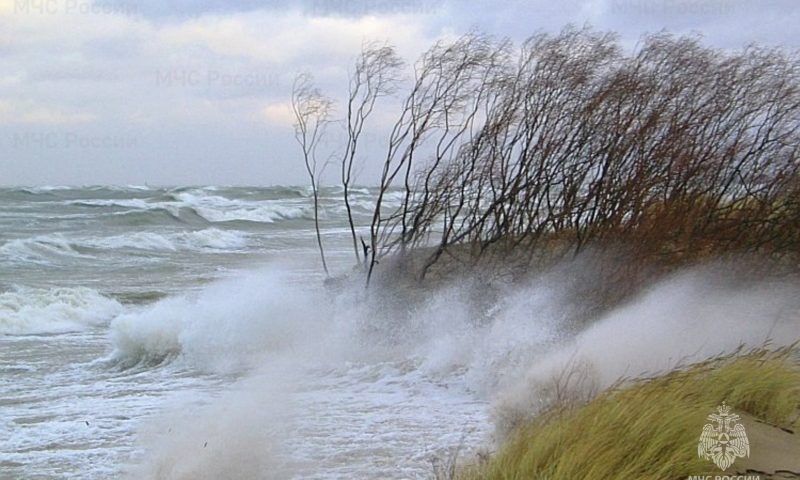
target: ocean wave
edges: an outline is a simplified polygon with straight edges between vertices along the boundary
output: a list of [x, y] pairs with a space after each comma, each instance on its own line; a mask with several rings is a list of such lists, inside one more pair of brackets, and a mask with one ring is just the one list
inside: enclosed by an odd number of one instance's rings
[[67, 204], [88, 207], [115, 207], [139, 209], [144, 210], [154, 208], [160, 208], [156, 205], [147, 203], [144, 199], [80, 199], [66, 202]]
[[[132, 478], [155, 477], [159, 472], [180, 470], [193, 478], [215, 478], [231, 472], [263, 472], [262, 455], [248, 455], [241, 452], [266, 451], [269, 439], [283, 435], [263, 435], [276, 425], [273, 410], [296, 402], [301, 420], [310, 411], [318, 412], [307, 430], [302, 422], [290, 423], [305, 444], [323, 437], [318, 418], [335, 418], [330, 432], [343, 432], [342, 446], [363, 441], [363, 429], [357, 428], [365, 410], [381, 418], [409, 419], [391, 425], [422, 425], [423, 429], [403, 428], [401, 449], [422, 445], [418, 434], [441, 422], [454, 445], [465, 440], [451, 430], [460, 420], [479, 418], [479, 428], [490, 411], [502, 436], [511, 421], [534, 413], [548, 405], [554, 392], [570, 395], [579, 387], [599, 392], [621, 378], [655, 374], [683, 362], [692, 362], [772, 340], [777, 347], [798, 339], [796, 286], [718, 284], [706, 275], [679, 277], [658, 285], [637, 299], [600, 315], [576, 332], [574, 320], [586, 313], [569, 279], [557, 271], [526, 284], [486, 286], [482, 281], [462, 278], [459, 284], [429, 292], [431, 297], [409, 306], [392, 285], [384, 291], [378, 283], [367, 297], [360, 282], [352, 292], [345, 284], [334, 296], [308, 286], [311, 282], [293, 284], [279, 271], [262, 271], [210, 285], [196, 295], [171, 298], [117, 318], [111, 323], [112, 360], [122, 367], [161, 365], [168, 362], [204, 371], [244, 373], [244, 380], [200, 409], [181, 403], [179, 416], [171, 414], [152, 423], [160, 429], [145, 441], [149, 454]], [[210, 431], [218, 438], [245, 438], [244, 447], [237, 442], [208, 443], [209, 449], [197, 447]], [[388, 412], [411, 412], [408, 417], [381, 416]], [[244, 398], [247, 408], [230, 408]], [[459, 409], [451, 418], [439, 413]], [[278, 411], [277, 419], [295, 413]]]
[[[111, 323], [112, 361], [125, 366], [158, 364], [178, 358], [190, 366], [203, 371], [220, 372], [239, 371], [263, 364], [266, 359], [292, 358], [292, 362], [331, 365], [337, 362], [407, 361], [412, 358], [425, 372], [437, 377], [467, 368], [472, 371], [475, 390], [496, 378], [499, 371], [525, 364], [531, 349], [541, 349], [558, 334], [555, 294], [549, 289], [525, 290], [507, 297], [498, 307], [503, 312], [491, 323], [481, 324], [470, 301], [472, 291], [460, 288], [446, 289], [408, 312], [407, 305], [394, 305], [386, 299], [392, 295], [380, 289], [368, 302], [364, 300], [362, 286], [358, 281], [332, 297], [316, 284], [291, 282], [291, 273], [275, 269], [247, 273], [237, 277], [213, 283], [194, 295], [168, 298], [134, 312], [121, 315]], [[530, 311], [540, 312], [541, 318], [531, 318]]]
[[187, 215], [187, 211], [192, 212], [206, 221], [213, 223], [237, 221], [245, 221], [261, 223], [272, 223], [282, 220], [311, 218], [311, 207], [304, 198], [258, 200], [229, 198], [216, 194], [216, 188], [207, 187], [162, 194], [152, 198], [101, 199], [75, 199], [64, 202], [69, 205], [93, 208], [103, 208], [126, 209], [113, 213], [117, 215], [138, 212], [165, 211], [175, 218], [181, 219]]
[[[210, 186], [171, 188], [157, 188], [134, 186], [53, 187], [26, 188], [24, 196], [19, 195], [20, 189], [0, 189], [0, 195], [18, 202], [26, 209], [33, 203], [47, 206], [47, 210], [40, 212], [40, 206], [33, 214], [44, 217], [60, 218], [59, 206], [70, 207], [63, 213], [88, 215], [119, 225], [181, 224], [198, 226], [219, 223], [243, 222], [269, 224], [292, 220], [313, 220], [312, 188], [305, 186], [242, 187]], [[322, 219], [337, 218], [345, 211], [341, 186], [326, 186], [319, 190], [319, 213]], [[365, 187], [353, 187], [350, 191], [350, 201], [353, 213], [363, 216], [372, 213], [376, 191]], [[384, 193], [383, 206], [388, 209], [394, 208], [401, 203], [404, 194], [394, 188]]]
[[191, 208], [200, 216], [211, 222], [246, 221], [265, 223], [273, 223], [279, 220], [309, 218], [310, 210], [309, 206], [304, 204], [289, 203], [273, 200], [251, 201], [231, 199], [217, 195], [199, 194], [195, 192], [181, 192], [173, 194], [175, 201], [174, 206]]
[[297, 289], [284, 287], [285, 278], [264, 272], [250, 274], [240, 278], [220, 281], [205, 288], [199, 294], [168, 298], [141, 309], [118, 316], [111, 323], [111, 338], [114, 349], [108, 360], [123, 367], [138, 365], [157, 365], [179, 356], [191, 366], [205, 371], [237, 371], [253, 364], [256, 360], [301, 344], [303, 339], [312, 338], [323, 318], [315, 314], [317, 308]]
[[29, 262], [43, 264], [49, 264], [54, 258], [63, 257], [90, 258], [92, 257], [76, 250], [74, 245], [63, 234], [50, 234], [27, 238], [10, 240], [0, 246], [0, 255], [4, 255], [12, 260], [17, 261]]
[[102, 220], [105, 223], [124, 226], [134, 226], [167, 225], [180, 226], [189, 224], [194, 225], [204, 225], [208, 223], [206, 220], [198, 216], [193, 212], [181, 212], [174, 209], [162, 208], [151, 208], [149, 209], [136, 209], [117, 211]]
[[54, 185], [50, 186], [46, 185], [45, 186], [25, 187], [19, 188], [19, 191], [26, 192], [32, 194], [36, 194], [47, 193], [55, 191], [63, 191], [72, 189], [73, 187], [66, 186], [60, 185]]
[[165, 236], [160, 234], [148, 232], [133, 232], [133, 233], [108, 237], [102, 237], [83, 240], [86, 245], [91, 248], [109, 250], [122, 249], [161, 250], [174, 251], [178, 249], [176, 244]]
[[681, 361], [696, 361], [744, 346], [752, 348], [770, 340], [777, 347], [796, 340], [800, 334], [797, 324], [781, 312], [798, 310], [792, 286], [779, 287], [759, 285], [740, 287], [713, 285], [713, 274], [688, 274], [658, 285], [633, 303], [621, 307], [594, 321], [588, 329], [575, 333], [573, 320], [582, 315], [580, 300], [572, 297], [565, 279], [547, 275], [528, 284], [487, 294], [480, 283], [442, 288], [409, 310], [408, 305], [392, 305], [392, 292], [377, 289], [371, 298], [365, 299], [359, 283], [330, 297], [323, 290], [290, 282], [286, 273], [272, 270], [253, 273], [211, 284], [194, 296], [168, 298], [139, 311], [117, 317], [111, 324], [115, 358], [128, 362], [179, 356], [195, 368], [212, 371], [248, 368], [270, 358], [291, 358], [293, 362], [331, 366], [338, 361], [348, 362], [413, 360], [426, 375], [442, 378], [461, 371], [470, 389], [513, 409], [523, 403], [531, 412], [534, 406], [524, 400], [538, 401], [525, 392], [542, 390], [545, 383], [577, 361], [588, 366], [592, 383], [603, 389], [625, 375], [635, 377], [668, 369]]
[[107, 186], [107, 188], [111, 190], [126, 191], [148, 191], [152, 189], [152, 187], [145, 185], [136, 185], [130, 184], [132, 185], [116, 186]]
[[0, 255], [5, 256], [13, 261], [43, 264], [50, 264], [62, 257], [77, 258], [95, 258], [85, 252], [95, 250], [124, 250], [161, 251], [171, 252], [180, 251], [235, 251], [245, 248], [249, 242], [249, 234], [238, 231], [227, 231], [214, 228], [200, 230], [177, 232], [165, 234], [152, 232], [139, 232], [103, 237], [68, 237], [62, 234], [54, 234], [11, 240], [0, 246]]
[[92, 185], [80, 186], [58, 185], [43, 185], [39, 186], [18, 187], [19, 190], [27, 191], [31, 193], [37, 193], [57, 191], [132, 191], [145, 191], [150, 190], [153, 188], [145, 185]]
[[117, 301], [102, 295], [96, 291], [85, 287], [68, 288], [39, 289], [23, 287], [17, 287], [9, 291], [0, 294], [0, 334], [13, 335], [59, 333], [83, 330], [94, 325], [102, 324], [121, 312], [123, 308]]
[[248, 245], [248, 235], [243, 232], [235, 231], [226, 231], [213, 228], [168, 234], [162, 234], [150, 232], [137, 232], [116, 236], [85, 239], [81, 244], [91, 248], [102, 249], [131, 249], [161, 251], [196, 250], [238, 250]]
[[249, 243], [247, 233], [236, 231], [226, 231], [213, 228], [190, 232], [185, 232], [178, 235], [179, 243], [187, 246], [191, 248], [227, 250], [240, 249], [245, 247]]

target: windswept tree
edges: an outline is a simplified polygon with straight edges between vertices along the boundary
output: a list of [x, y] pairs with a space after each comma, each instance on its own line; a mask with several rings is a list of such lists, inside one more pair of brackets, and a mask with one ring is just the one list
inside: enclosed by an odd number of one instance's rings
[[354, 164], [360, 139], [368, 118], [372, 113], [379, 98], [394, 93], [399, 76], [399, 70], [403, 64], [393, 47], [385, 44], [367, 43], [363, 47], [350, 77], [346, 124], [347, 136], [341, 163], [341, 180], [343, 188], [343, 195], [356, 261], [361, 262], [358, 241], [350, 201], [350, 189], [352, 185]]
[[[568, 26], [556, 34], [535, 34], [518, 47], [475, 31], [451, 41], [437, 42], [417, 61], [377, 166], [381, 170], [369, 234], [367, 284], [380, 259], [422, 247], [421, 277], [444, 256], [462, 264], [509, 256], [526, 263], [538, 255], [551, 261], [590, 248], [624, 248], [632, 261], [687, 263], [714, 254], [748, 253], [800, 259], [800, 195], [800, 57], [794, 52], [753, 47], [737, 52], [706, 47], [695, 37], [676, 37], [665, 32], [645, 37], [636, 51], [625, 53], [614, 33]], [[359, 139], [379, 97], [395, 92], [401, 63], [390, 46], [366, 44], [350, 79], [346, 125], [348, 138], [342, 155], [341, 177], [354, 251], [359, 254], [349, 195]], [[317, 200], [318, 173], [315, 150], [330, 113], [330, 103], [302, 76], [296, 85], [293, 104], [298, 121], [296, 130]]]
[[[422, 172], [427, 182], [433, 179], [433, 175], [452, 159], [462, 144], [470, 137], [481, 117], [483, 102], [493, 87], [494, 76], [506, 52], [506, 42], [494, 44], [488, 36], [478, 33], [469, 33], [451, 43], [439, 42], [426, 52], [415, 66], [414, 81], [390, 134], [379, 184], [379, 189], [370, 230], [371, 247], [367, 279], [368, 283], [379, 257], [399, 246], [402, 251], [419, 232], [428, 231], [429, 224], [421, 225], [423, 215], [414, 216], [413, 207], [441, 205], [441, 198], [435, 199], [425, 195], [420, 199], [414, 183], [414, 176]], [[386, 212], [384, 201], [387, 194], [394, 186], [400, 186], [404, 193], [400, 209]]]
[[[535, 34], [518, 49], [479, 34], [468, 34], [452, 42], [435, 44], [416, 64], [415, 79], [389, 138], [371, 228], [371, 271], [382, 256], [402, 253], [415, 246], [431, 246], [421, 276], [445, 253], [460, 261], [479, 262], [489, 250], [516, 256], [576, 254], [588, 247], [624, 246], [635, 258], [687, 262], [709, 254], [752, 253], [783, 257], [800, 253], [796, 208], [800, 163], [800, 57], [787, 51], [752, 47], [735, 53], [702, 46], [697, 38], [659, 34], [646, 37], [637, 51], [624, 55], [614, 34], [569, 26], [557, 34]], [[399, 207], [386, 208], [385, 194], [396, 188], [404, 198]]]
[[296, 139], [301, 148], [304, 162], [312, 190], [315, 229], [318, 246], [324, 271], [329, 275], [319, 224], [319, 195], [320, 177], [325, 167], [325, 162], [319, 163], [317, 151], [329, 122], [332, 109], [332, 101], [321, 93], [314, 85], [311, 74], [300, 74], [295, 80], [292, 92], [292, 107], [295, 118], [294, 129]]

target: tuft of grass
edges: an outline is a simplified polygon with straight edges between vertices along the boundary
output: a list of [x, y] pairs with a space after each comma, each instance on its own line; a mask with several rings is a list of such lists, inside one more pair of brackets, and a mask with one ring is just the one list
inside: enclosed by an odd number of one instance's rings
[[800, 370], [791, 350], [772, 351], [761, 350], [714, 359], [657, 377], [610, 389], [583, 406], [552, 410], [516, 430], [495, 455], [479, 464], [462, 468], [455, 477], [463, 480], [484, 479], [520, 480], [525, 479], [617, 479], [630, 478], [651, 479], [680, 478], [708, 470], [708, 463], [697, 458], [695, 447], [707, 415], [724, 401], [738, 413], [743, 413], [775, 425], [792, 428], [800, 424], [795, 415], [800, 407]]

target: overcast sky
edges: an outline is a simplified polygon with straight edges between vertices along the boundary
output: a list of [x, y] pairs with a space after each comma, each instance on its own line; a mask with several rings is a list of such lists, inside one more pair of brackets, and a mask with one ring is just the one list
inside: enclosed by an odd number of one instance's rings
[[[364, 40], [389, 41], [410, 61], [439, 38], [452, 37], [473, 28], [519, 41], [537, 31], [559, 31], [567, 22], [619, 32], [624, 45], [633, 46], [644, 33], [667, 29], [676, 33], [700, 32], [707, 43], [723, 48], [736, 49], [753, 42], [796, 49], [800, 46], [800, 1], [794, 0], [517, 0], [504, 2], [441, 0], [307, 0], [298, 2], [241, 0], [102, 0], [0, 0], [0, 185], [103, 184], [232, 184], [265, 185], [306, 182], [293, 137], [288, 102], [293, 76], [309, 70], [333, 97], [343, 95], [348, 69]], [[367, 143], [367, 151], [378, 151], [380, 138], [376, 134]], [[370, 183], [371, 169], [366, 166], [360, 183]]]

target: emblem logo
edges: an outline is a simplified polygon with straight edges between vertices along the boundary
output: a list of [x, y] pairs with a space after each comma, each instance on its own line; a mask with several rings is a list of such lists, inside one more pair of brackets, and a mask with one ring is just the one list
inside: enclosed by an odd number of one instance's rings
[[724, 403], [717, 408], [717, 413], [710, 414], [707, 418], [710, 422], [704, 426], [698, 444], [698, 454], [701, 459], [711, 460], [723, 471], [727, 470], [737, 458], [749, 457], [750, 453], [749, 442], [743, 425], [739, 422], [740, 416], [731, 412], [731, 408]]

